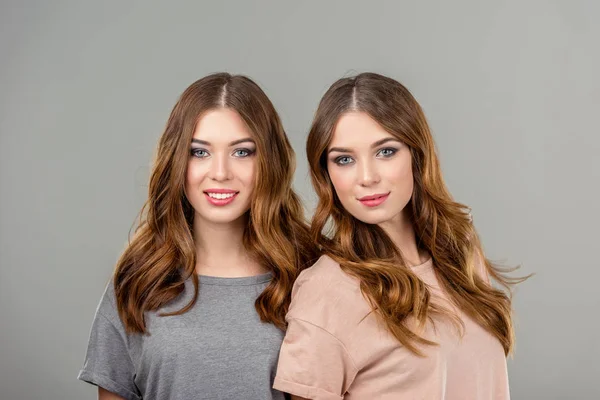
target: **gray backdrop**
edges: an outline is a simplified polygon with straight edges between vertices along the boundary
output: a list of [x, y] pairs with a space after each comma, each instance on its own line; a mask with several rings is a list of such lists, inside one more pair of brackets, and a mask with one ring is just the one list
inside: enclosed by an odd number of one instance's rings
[[278, 109], [299, 157], [295, 184], [311, 211], [314, 204], [304, 153], [305, 136], [320, 97], [334, 80], [350, 73], [373, 70], [405, 82], [424, 107], [435, 134], [447, 183], [458, 200], [470, 205], [490, 258], [523, 265], [523, 272], [538, 275], [518, 288], [515, 299], [517, 348], [509, 367], [512, 396], [516, 399], [598, 399], [600, 371], [598, 269], [600, 142], [597, 119], [600, 111], [599, 1], [314, 1], [162, 2], [152, 5], [143, 1], [9, 1], [0, 2], [0, 222], [0, 399], [95, 399], [96, 389], [77, 381], [95, 308], [146, 194], [146, 183], [155, 145], [175, 100], [188, 84], [208, 73], [223, 70], [252, 76], [265, 90]]

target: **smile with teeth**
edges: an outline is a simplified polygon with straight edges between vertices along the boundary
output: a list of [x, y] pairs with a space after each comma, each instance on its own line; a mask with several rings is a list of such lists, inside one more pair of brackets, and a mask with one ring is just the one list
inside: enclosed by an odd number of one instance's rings
[[220, 193], [206, 192], [209, 197], [216, 199], [227, 199], [232, 197], [236, 194], [235, 192], [229, 193]]

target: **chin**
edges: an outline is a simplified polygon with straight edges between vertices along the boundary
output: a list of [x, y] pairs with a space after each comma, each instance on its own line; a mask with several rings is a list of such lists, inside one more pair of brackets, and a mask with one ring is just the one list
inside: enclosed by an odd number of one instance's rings
[[388, 215], [384, 215], [381, 213], [373, 213], [370, 215], [362, 213], [361, 214], [361, 215], [356, 214], [352, 215], [358, 220], [366, 224], [376, 225], [379, 224], [383, 223], [391, 219]]
[[246, 213], [246, 211], [221, 210], [225, 212], [216, 212], [213, 210], [208, 210], [201, 213], [197, 213], [197, 216], [202, 220], [210, 223], [217, 224], [227, 224], [235, 222], [244, 217]]

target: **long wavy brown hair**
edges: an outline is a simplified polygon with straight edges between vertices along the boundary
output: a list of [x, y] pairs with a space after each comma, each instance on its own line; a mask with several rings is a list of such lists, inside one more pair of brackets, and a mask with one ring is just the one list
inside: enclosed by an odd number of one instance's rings
[[277, 112], [266, 95], [257, 84], [245, 76], [217, 73], [205, 77], [195, 82], [186, 89], [175, 104], [158, 144], [157, 153], [150, 180], [148, 200], [142, 209], [136, 231], [118, 262], [114, 275], [114, 286], [119, 314], [128, 332], [135, 333], [146, 333], [145, 312], [158, 310], [183, 292], [185, 281], [191, 277], [195, 291], [193, 299], [181, 310], [163, 315], [176, 315], [184, 313], [193, 307], [198, 298], [199, 280], [195, 272], [196, 256], [192, 229], [194, 210], [184, 194], [185, 176], [193, 134], [198, 121], [205, 112], [226, 107], [237, 112], [249, 127], [257, 146], [257, 170], [254, 190], [243, 240], [244, 246], [253, 258], [269, 269], [273, 275], [271, 282], [255, 301], [255, 308], [262, 321], [272, 323], [284, 330], [285, 316], [289, 306], [292, 286], [299, 271], [314, 259], [314, 253], [300, 200], [291, 187], [295, 164], [295, 155], [286, 135]]
[[[331, 86], [320, 102], [308, 137], [306, 148], [313, 185], [320, 199], [312, 220], [311, 237], [338, 263], [345, 272], [359, 279], [363, 294], [394, 336], [415, 354], [422, 355], [417, 344], [435, 345], [408, 327], [406, 319], [411, 316], [421, 326], [435, 315], [448, 316], [460, 324], [458, 317], [431, 301], [431, 294], [425, 284], [407, 267], [398, 248], [380, 227], [359, 221], [346, 211], [337, 197], [327, 170], [327, 151], [339, 118], [346, 112], [364, 112], [380, 124], [385, 130], [408, 146], [412, 156], [414, 190], [408, 206], [419, 249], [431, 254], [435, 272], [442, 286], [456, 305], [499, 340], [507, 354], [511, 353], [514, 343], [510, 286], [523, 280], [509, 277], [507, 273], [513, 270], [494, 265], [484, 257], [481, 243], [471, 220], [468, 207], [454, 201], [443, 180], [433, 139], [424, 114], [418, 102], [402, 84], [390, 78], [375, 73], [363, 73], [356, 76], [340, 79]], [[506, 290], [494, 289], [477, 271], [477, 263]], [[328, 232], [323, 232], [329, 220], [333, 223]]]

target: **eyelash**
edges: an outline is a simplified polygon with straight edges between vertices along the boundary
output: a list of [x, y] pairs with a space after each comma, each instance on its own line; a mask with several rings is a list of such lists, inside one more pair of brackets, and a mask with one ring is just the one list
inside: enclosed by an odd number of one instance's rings
[[351, 157], [347, 156], [340, 156], [334, 159], [334, 161], [335, 165], [343, 166], [351, 164], [351, 162], [347, 162], [343, 163], [342, 162], [341, 160], [346, 159], [350, 159], [351, 161]]
[[390, 151], [392, 152], [388, 155], [383, 155], [384, 158], [388, 158], [396, 154], [397, 150], [398, 149], [392, 148], [383, 148], [377, 153], [380, 154], [384, 151]]
[[191, 155], [197, 158], [203, 158], [207, 156], [200, 156], [199, 153], [204, 153], [208, 154], [207, 150], [194, 148], [192, 149], [191, 150]]
[[234, 154], [235, 154], [239, 152], [244, 152], [247, 154], [243, 156], [238, 156], [236, 157], [243, 158], [244, 158], [252, 156], [254, 153], [255, 155], [255, 150], [253, 150], [246, 148], [235, 149]]
[[[340, 166], [345, 166], [350, 164], [354, 161], [353, 160], [352, 157], [343, 155], [343, 156], [336, 157], [333, 161], [334, 161], [334, 163]], [[378, 151], [377, 154], [378, 155], [385, 151], [390, 151], [391, 153], [387, 155], [382, 155], [383, 158], [389, 158], [396, 154], [398, 150], [394, 148], [383, 148]], [[340, 161], [344, 159], [349, 159], [353, 161], [350, 162], [343, 163]]]
[[[239, 148], [241, 149], [237, 149], [233, 152], [234, 156], [236, 153], [243, 152], [247, 154], [243, 155], [238, 155], [234, 157], [241, 158], [246, 158], [251, 156], [255, 154], [255, 150], [250, 149], [246, 148]], [[197, 158], [205, 158], [207, 157], [209, 153], [204, 149], [197, 148], [193, 148], [192, 150], [191, 148], [191, 155]], [[203, 156], [198, 154], [203, 153]]]

